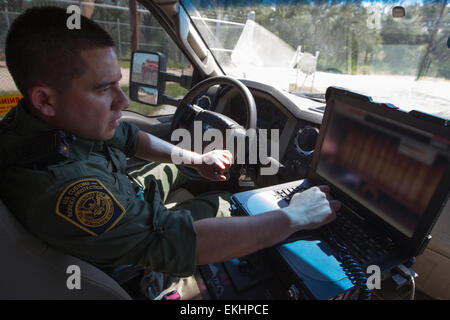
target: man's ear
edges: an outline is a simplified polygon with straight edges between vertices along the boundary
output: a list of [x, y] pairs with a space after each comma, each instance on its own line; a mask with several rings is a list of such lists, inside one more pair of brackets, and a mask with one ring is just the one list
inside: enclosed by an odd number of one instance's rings
[[28, 96], [31, 103], [33, 105], [37, 112], [46, 117], [54, 117], [56, 114], [56, 107], [57, 95], [56, 90], [46, 86], [34, 86], [28, 90]]

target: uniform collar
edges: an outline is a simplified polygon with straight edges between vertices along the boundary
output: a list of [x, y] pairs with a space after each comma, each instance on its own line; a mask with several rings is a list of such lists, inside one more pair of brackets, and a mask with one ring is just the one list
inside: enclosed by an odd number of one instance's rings
[[[25, 136], [30, 136], [44, 133], [58, 129], [35, 116], [29, 111], [29, 106], [25, 100], [26, 99], [21, 99], [18, 103], [17, 107], [13, 109], [13, 113], [10, 115], [13, 119], [11, 123], [11, 128], [20, 135]], [[98, 141], [87, 139], [72, 135], [75, 139], [68, 141], [69, 145], [69, 152], [70, 158], [80, 160], [87, 159], [91, 151], [101, 151], [104, 147], [104, 141]], [[72, 134], [66, 133], [69, 137]]]
[[51, 131], [56, 129], [56, 128], [35, 116], [29, 111], [29, 107], [25, 99], [21, 99], [13, 110], [13, 115], [14, 119], [12, 125], [17, 133], [24, 136]]

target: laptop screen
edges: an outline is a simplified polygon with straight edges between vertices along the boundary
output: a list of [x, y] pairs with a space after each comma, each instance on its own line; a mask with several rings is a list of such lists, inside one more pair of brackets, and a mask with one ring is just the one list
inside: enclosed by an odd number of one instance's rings
[[335, 186], [392, 226], [408, 237], [412, 237], [424, 212], [448, 165], [450, 157], [450, 142], [442, 138], [406, 125], [393, 121], [345, 104], [336, 99], [327, 126], [316, 168], [316, 173]]

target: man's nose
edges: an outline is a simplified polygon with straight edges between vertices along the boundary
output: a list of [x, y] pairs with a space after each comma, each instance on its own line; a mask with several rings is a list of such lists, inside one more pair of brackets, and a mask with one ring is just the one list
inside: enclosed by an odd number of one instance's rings
[[116, 96], [113, 103], [113, 107], [114, 109], [123, 110], [127, 109], [130, 105], [129, 99], [128, 99], [126, 95], [123, 91], [119, 86], [117, 86], [117, 90], [115, 90], [116, 94]]

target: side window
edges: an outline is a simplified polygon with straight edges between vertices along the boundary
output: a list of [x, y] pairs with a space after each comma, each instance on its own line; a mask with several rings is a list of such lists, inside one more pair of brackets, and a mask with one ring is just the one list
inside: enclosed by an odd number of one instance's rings
[[[129, 7], [130, 0], [87, 0], [75, 3], [81, 8], [81, 13], [101, 25], [114, 39], [123, 77], [120, 83], [122, 89], [129, 97], [129, 83], [130, 65], [133, 43], [137, 45], [136, 49], [141, 50], [162, 52], [166, 57], [167, 71], [179, 75], [192, 75], [192, 66], [158, 22], [146, 8], [137, 3], [137, 19], [134, 29]], [[13, 20], [21, 13], [31, 7], [44, 4], [59, 6], [65, 8], [72, 4], [68, 2], [33, 0], [26, 1], [10, 1], [0, 4], [0, 39], [1, 43], [0, 50], [0, 103], [0, 119], [21, 97], [6, 67], [4, 48], [7, 31]], [[146, 105], [130, 100], [130, 106], [128, 110], [134, 111], [146, 115], [158, 115], [171, 114], [175, 112], [175, 107], [166, 105], [155, 107]], [[182, 97], [187, 91], [178, 84], [169, 82], [166, 85], [166, 95], [173, 97]]]
[[[121, 88], [129, 95], [128, 87], [129, 71], [131, 55], [133, 46], [137, 45], [136, 49], [148, 51], [155, 51], [163, 53], [166, 58], [167, 72], [179, 75], [192, 75], [193, 69], [190, 63], [181, 51], [160, 25], [156, 18], [143, 6], [137, 3], [137, 22], [134, 31], [131, 10], [126, 10], [117, 15], [117, 27], [110, 29], [104, 24], [104, 28], [108, 30], [114, 37], [114, 32], [116, 33], [115, 40], [117, 44], [117, 51], [120, 61], [124, 78], [126, 73], [127, 83]], [[146, 115], [163, 115], [175, 113], [175, 107], [169, 105], [165, 105], [154, 107], [130, 100], [130, 105], [129, 110], [137, 112]], [[166, 85], [166, 95], [178, 98], [184, 96], [187, 91], [177, 83], [169, 82]], [[130, 1], [119, 1], [117, 2], [128, 8]], [[137, 42], [133, 45], [133, 40]]]
[[2, 119], [8, 112], [11, 108], [13, 108], [22, 97], [17, 88], [6, 66], [5, 47], [6, 35], [13, 20], [20, 14], [19, 7], [20, 7], [16, 1], [5, 1], [0, 4], [0, 119]]

